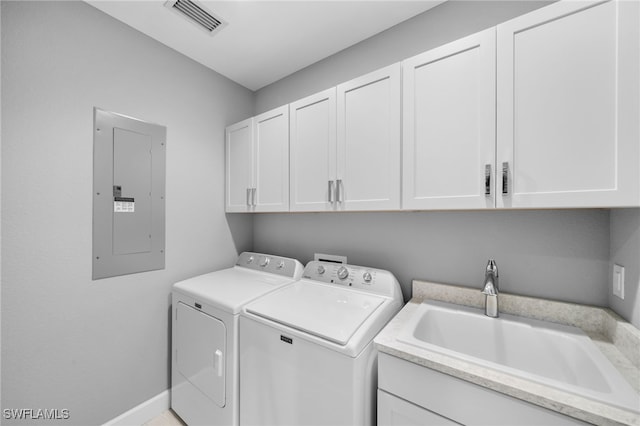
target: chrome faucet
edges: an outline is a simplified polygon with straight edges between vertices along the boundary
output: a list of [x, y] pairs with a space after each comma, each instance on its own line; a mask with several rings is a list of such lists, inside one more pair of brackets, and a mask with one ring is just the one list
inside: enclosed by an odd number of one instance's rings
[[499, 292], [498, 277], [498, 269], [494, 260], [490, 259], [487, 265], [485, 273], [485, 279], [482, 291], [481, 291], [485, 296], [485, 315], [496, 319], [499, 315], [498, 296]]

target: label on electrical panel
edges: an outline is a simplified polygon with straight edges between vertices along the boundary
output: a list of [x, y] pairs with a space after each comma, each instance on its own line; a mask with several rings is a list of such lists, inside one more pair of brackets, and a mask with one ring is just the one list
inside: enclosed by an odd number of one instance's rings
[[131, 213], [135, 212], [135, 202], [134, 198], [122, 197], [114, 197], [114, 212], [123, 213]]

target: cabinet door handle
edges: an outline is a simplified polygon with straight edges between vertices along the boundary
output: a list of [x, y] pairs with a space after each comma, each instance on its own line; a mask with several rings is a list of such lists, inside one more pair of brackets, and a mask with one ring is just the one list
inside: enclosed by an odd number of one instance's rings
[[343, 186], [342, 179], [338, 179], [336, 182], [336, 198], [338, 203], [342, 203], [343, 201], [343, 194], [344, 190]]
[[509, 194], [509, 163], [507, 162], [503, 162], [502, 165], [502, 194], [505, 195]]
[[247, 188], [246, 191], [246, 202], [247, 206], [251, 206], [251, 202], [252, 188]]
[[257, 188], [252, 188], [252, 206], [256, 207], [256, 201], [257, 195], [256, 197]]
[[329, 182], [328, 180], [328, 199], [329, 203], [334, 203], [334, 181], [330, 180]]
[[491, 194], [491, 164], [486, 164], [485, 167], [485, 196], [490, 196]]

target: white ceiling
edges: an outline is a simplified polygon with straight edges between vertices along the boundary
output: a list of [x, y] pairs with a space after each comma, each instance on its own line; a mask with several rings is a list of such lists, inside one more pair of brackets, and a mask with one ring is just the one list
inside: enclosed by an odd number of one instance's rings
[[220, 1], [202, 0], [198, 2], [215, 15], [226, 21], [227, 25], [214, 35], [207, 34], [188, 20], [163, 5], [165, 1], [151, 0], [84, 0], [89, 4], [253, 91], [265, 86], [427, 10], [445, 0], [363, 0], [355, 1], [333, 0], [304, 0], [290, 1], [252, 0], [232, 0]]

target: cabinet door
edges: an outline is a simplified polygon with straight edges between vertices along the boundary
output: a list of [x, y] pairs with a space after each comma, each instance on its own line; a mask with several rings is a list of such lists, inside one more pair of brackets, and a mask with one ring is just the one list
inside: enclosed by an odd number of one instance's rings
[[256, 166], [255, 173], [255, 211], [289, 211], [289, 111], [288, 106], [283, 106], [253, 118], [255, 149], [255, 162]]
[[450, 426], [460, 425], [458, 423], [439, 415], [419, 406], [413, 404], [381, 390], [378, 390], [378, 419], [377, 424], [380, 426]]
[[[379, 389], [410, 403], [414, 404], [414, 408], [421, 407], [435, 416], [440, 416], [444, 424], [449, 421], [465, 425], [515, 426], [519, 425], [572, 426], [584, 426], [588, 424], [577, 419], [482, 386], [384, 353], [379, 353], [378, 364], [378, 383]], [[405, 414], [407, 422], [424, 420], [427, 426], [432, 419], [427, 413], [406, 409], [401, 406], [392, 406], [390, 411]], [[403, 424], [404, 418], [398, 417], [395, 424]]]
[[337, 87], [337, 208], [345, 210], [391, 210], [400, 208], [400, 64], [398, 63], [342, 84]]
[[253, 151], [253, 132], [252, 119], [248, 119], [226, 128], [225, 135], [226, 163], [226, 212], [246, 212], [251, 210], [252, 200], [252, 191], [254, 178], [253, 175], [254, 166]]
[[506, 188], [499, 187], [500, 196], [497, 204], [501, 207], [584, 207], [637, 206], [640, 202], [639, 82], [640, 68], [639, 5], [637, 1], [569, 2], [553, 4], [498, 26], [498, 105], [498, 141], [497, 162], [502, 174], [503, 162]]
[[290, 207], [292, 211], [317, 211], [332, 210], [335, 204], [336, 148], [336, 104], [335, 87], [290, 104]]
[[403, 209], [448, 209], [491, 208], [495, 206], [493, 187], [495, 152], [495, 28], [444, 45], [403, 62]]

